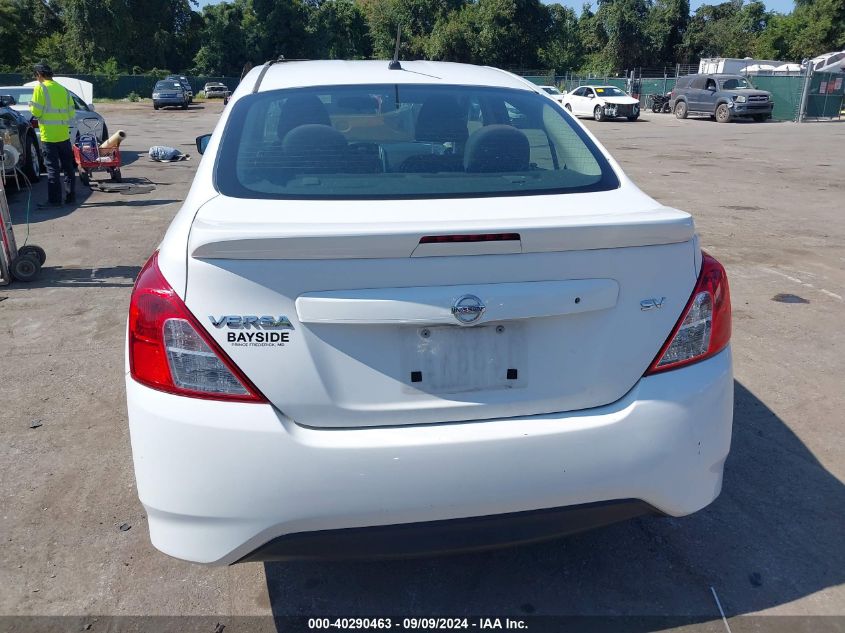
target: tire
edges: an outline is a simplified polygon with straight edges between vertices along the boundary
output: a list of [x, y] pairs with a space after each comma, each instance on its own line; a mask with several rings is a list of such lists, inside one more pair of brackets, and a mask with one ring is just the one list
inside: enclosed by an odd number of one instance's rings
[[89, 186], [90, 184], [90, 175], [87, 171], [81, 170], [80, 170], [79, 174], [80, 182], [81, 182], [83, 186]]
[[731, 120], [730, 111], [727, 105], [723, 103], [717, 106], [715, 113], [715, 118], [718, 123], [726, 123]]
[[120, 168], [115, 168], [110, 171], [110, 176], [112, 181], [118, 183], [122, 182], [122, 176]]
[[188, 109], [188, 102], [185, 102], [181, 105], [181, 109], [186, 110]]
[[24, 245], [18, 251], [18, 257], [35, 257], [38, 261], [40, 266], [43, 266], [46, 260], [46, 253], [43, 248], [35, 245]]
[[18, 281], [27, 282], [34, 280], [40, 271], [41, 266], [36, 256], [26, 256], [15, 258], [12, 262], [10, 271], [13, 277]]
[[100, 140], [101, 144], [107, 140], [109, 138], [107, 125], [104, 122], [102, 130], [102, 136]]
[[686, 119], [688, 115], [688, 110], [687, 105], [685, 101], [677, 101], [674, 108], [674, 114], [677, 119]]
[[628, 116], [626, 117], [629, 122], [633, 122], [638, 120], [639, 116], [639, 114], [634, 115]]
[[154, 110], [159, 110], [160, 106], [158, 104], [155, 103], [153, 104]]
[[603, 107], [601, 106], [596, 106], [593, 113], [594, 118], [597, 122], [601, 122], [605, 119]]
[[27, 135], [25, 165], [23, 171], [26, 177], [31, 183], [35, 183], [39, 181], [40, 177], [41, 166], [38, 154], [38, 148], [34, 139], [31, 135]]
[[761, 123], [766, 121], [769, 115], [765, 115], [761, 114], [762, 115], [754, 115], [752, 119], [756, 122], [761, 122]]

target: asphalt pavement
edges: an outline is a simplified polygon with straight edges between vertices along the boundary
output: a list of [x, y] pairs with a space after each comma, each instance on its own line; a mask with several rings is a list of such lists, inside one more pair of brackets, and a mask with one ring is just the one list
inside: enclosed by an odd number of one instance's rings
[[[727, 266], [732, 290], [736, 401], [733, 442], [721, 495], [708, 509], [681, 519], [642, 518], [549, 543], [478, 554], [402, 561], [244, 564], [226, 568], [203, 567], [168, 558], [150, 546], [144, 511], [135, 493], [123, 385], [125, 323], [132, 282], [183, 201], [198, 162], [193, 137], [212, 129], [223, 107], [217, 102], [155, 112], [143, 104], [101, 105], [110, 130], [125, 129], [123, 176], [131, 182], [154, 181], [156, 190], [135, 196], [85, 191], [76, 205], [58, 210], [35, 210], [34, 203], [46, 197], [45, 179], [34, 188], [27, 230], [27, 190], [9, 192], [17, 238], [46, 248], [47, 261], [37, 281], [0, 288], [0, 500], [0, 616], [74, 615], [73, 625], [111, 631], [112, 616], [207, 615], [200, 630], [215, 631], [215, 622], [240, 631], [237, 616], [471, 615], [528, 618], [545, 615], [645, 616], [636, 630], [724, 631], [720, 605], [734, 630], [845, 630], [845, 614], [845, 238], [845, 123], [718, 123], [646, 113], [639, 122], [586, 123], [639, 186], [662, 203], [693, 212], [703, 246]], [[192, 155], [191, 160], [167, 164], [150, 162], [145, 150], [164, 143]], [[796, 619], [748, 616], [802, 616]], [[276, 629], [267, 618], [260, 626]]]

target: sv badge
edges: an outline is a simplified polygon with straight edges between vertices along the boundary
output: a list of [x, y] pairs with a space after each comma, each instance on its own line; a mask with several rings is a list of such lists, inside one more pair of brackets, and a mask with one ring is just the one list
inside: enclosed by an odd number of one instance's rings
[[640, 303], [641, 311], [647, 311], [656, 309], [660, 309], [663, 307], [666, 297], [662, 297], [658, 298], [652, 298], [641, 300]]

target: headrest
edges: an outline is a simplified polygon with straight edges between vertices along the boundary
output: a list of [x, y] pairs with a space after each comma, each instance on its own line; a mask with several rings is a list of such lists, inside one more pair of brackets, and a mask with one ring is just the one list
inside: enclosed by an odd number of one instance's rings
[[299, 173], [331, 173], [344, 171], [343, 166], [347, 159], [348, 149], [347, 141], [341, 133], [330, 126], [313, 124], [307, 124], [296, 127], [286, 134], [282, 142], [282, 148], [285, 166]]
[[509, 125], [490, 125], [477, 129], [468, 139], [464, 154], [464, 166], [467, 172], [485, 173], [498, 172], [527, 171], [529, 169], [530, 151], [529, 141], [525, 134], [519, 130]]
[[288, 132], [299, 126], [311, 124], [331, 126], [329, 115], [322, 101], [315, 95], [293, 95], [286, 100], [280, 108], [277, 135], [280, 140], [284, 139]]
[[447, 95], [439, 95], [430, 98], [423, 103], [416, 121], [415, 139], [419, 141], [434, 142], [463, 142], [468, 138], [467, 119], [467, 112], [462, 108], [454, 97]]

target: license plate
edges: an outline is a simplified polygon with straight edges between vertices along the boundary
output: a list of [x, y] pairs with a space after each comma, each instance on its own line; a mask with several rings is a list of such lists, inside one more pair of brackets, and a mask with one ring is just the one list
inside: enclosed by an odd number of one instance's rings
[[436, 393], [456, 393], [472, 391], [525, 387], [527, 369], [524, 362], [523, 328], [521, 324], [504, 323], [472, 327], [452, 326], [403, 328], [402, 364], [406, 390]]

